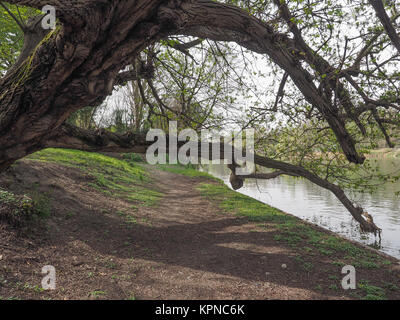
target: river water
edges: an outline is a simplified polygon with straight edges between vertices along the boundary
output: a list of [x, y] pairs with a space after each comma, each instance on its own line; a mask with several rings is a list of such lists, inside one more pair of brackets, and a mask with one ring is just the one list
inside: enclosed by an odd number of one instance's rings
[[[394, 183], [388, 183], [375, 192], [371, 193], [364, 193], [346, 192], [352, 200], [359, 204], [372, 215], [376, 224], [383, 229], [381, 243], [377, 237], [360, 233], [358, 225], [349, 213], [331, 192], [317, 186], [305, 179], [283, 176], [270, 180], [257, 180], [251, 179], [247, 180], [242, 188], [237, 191], [241, 193], [289, 213], [346, 237], [373, 247], [390, 255], [400, 258], [400, 197], [395, 195], [395, 191], [400, 191], [400, 182]], [[229, 180], [230, 171], [223, 165], [210, 165], [201, 169], [221, 179], [230, 187]], [[390, 172], [400, 167], [400, 159], [387, 159], [382, 158], [374, 160], [383, 171]]]

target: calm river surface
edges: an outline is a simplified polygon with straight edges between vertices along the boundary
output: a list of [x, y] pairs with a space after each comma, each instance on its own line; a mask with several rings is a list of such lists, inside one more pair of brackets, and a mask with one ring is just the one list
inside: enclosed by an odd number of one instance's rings
[[[374, 247], [390, 255], [400, 258], [400, 197], [395, 195], [395, 191], [400, 191], [400, 182], [393, 184], [387, 184], [374, 193], [356, 193], [346, 192], [350, 197], [372, 215], [376, 224], [383, 229], [381, 244], [379, 238], [372, 235], [361, 234], [358, 225], [348, 212], [332, 193], [315, 185], [305, 179], [282, 176], [271, 180], [257, 180], [251, 179], [246, 181], [244, 187], [238, 191], [253, 198], [337, 233], [343, 236]], [[229, 180], [229, 170], [223, 165], [210, 165], [201, 169], [221, 179], [230, 187]], [[380, 168], [388, 172], [400, 168], [400, 159], [382, 159], [376, 160]]]

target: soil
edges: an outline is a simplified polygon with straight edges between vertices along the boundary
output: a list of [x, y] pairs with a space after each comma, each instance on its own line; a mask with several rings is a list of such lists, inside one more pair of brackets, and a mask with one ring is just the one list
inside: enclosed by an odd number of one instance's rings
[[[92, 179], [77, 169], [63, 166], [59, 164], [22, 160], [10, 171], [0, 176], [0, 186], [16, 192], [23, 192], [35, 186], [40, 192], [49, 194], [52, 200], [52, 216], [28, 232], [15, 229], [4, 223], [0, 224], [0, 296], [4, 299], [224, 299], [352, 299], [351, 290], [333, 289], [332, 284], [340, 288], [341, 268], [332, 264], [328, 257], [322, 255], [313, 257], [313, 272], [305, 271], [294, 258], [295, 252], [289, 247], [273, 240], [274, 232], [257, 228], [256, 224], [234, 215], [222, 214], [215, 203], [201, 196], [195, 186], [207, 178], [192, 178], [148, 167], [154, 180], [154, 187], [165, 195], [157, 206], [141, 206], [136, 210], [132, 209], [132, 204], [124, 200], [108, 196], [88, 186]], [[364, 271], [358, 277], [372, 282], [383, 281], [399, 285], [399, 263], [394, 258], [389, 271], [376, 270]], [[41, 271], [44, 265], [52, 265], [56, 268], [57, 290], [42, 291], [41, 286], [42, 276]], [[399, 291], [391, 291], [386, 294], [389, 299], [400, 299]], [[129, 211], [135, 218], [130, 224], [121, 213]]]

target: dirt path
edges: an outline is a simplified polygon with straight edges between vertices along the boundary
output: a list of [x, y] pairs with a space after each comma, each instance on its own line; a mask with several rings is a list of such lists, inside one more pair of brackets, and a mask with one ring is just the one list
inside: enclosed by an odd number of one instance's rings
[[[342, 276], [338, 267], [332, 265], [329, 259], [316, 258], [315, 271], [310, 272], [300, 268], [291, 249], [278, 244], [273, 239], [273, 233], [234, 215], [220, 214], [216, 204], [202, 197], [196, 187], [202, 180], [158, 170], [153, 167], [148, 167], [155, 181], [154, 186], [165, 195], [157, 206], [132, 208], [132, 204], [123, 200], [109, 197], [87, 186], [90, 179], [78, 170], [55, 164], [29, 161], [22, 161], [11, 174], [0, 176], [0, 185], [16, 191], [22, 191], [36, 184], [38, 191], [51, 193], [54, 215], [49, 221], [47, 230], [39, 229], [29, 235], [21, 235], [2, 224], [0, 228], [0, 293], [1, 298], [68, 299], [280, 299], [315, 299], [350, 298], [345, 290], [327, 289], [332, 280], [327, 280], [330, 273], [338, 285]], [[41, 291], [41, 268], [45, 265], [53, 265], [57, 272], [57, 289], [53, 291]]]
[[156, 291], [163, 290], [159, 298], [186, 299], [304, 299], [321, 297], [321, 295], [311, 291], [296, 287], [296, 281], [292, 281], [293, 271], [282, 269], [282, 264], [291, 264], [289, 252], [280, 247], [275, 246], [268, 235], [255, 232], [255, 224], [234, 216], [217, 214], [220, 210], [215, 205], [201, 196], [195, 187], [199, 183], [198, 179], [192, 179], [184, 176], [158, 170], [154, 176], [165, 195], [165, 199], [152, 220], [160, 229], [160, 237], [157, 237], [157, 252], [163, 263], [167, 266], [157, 277], [155, 283], [163, 284]]

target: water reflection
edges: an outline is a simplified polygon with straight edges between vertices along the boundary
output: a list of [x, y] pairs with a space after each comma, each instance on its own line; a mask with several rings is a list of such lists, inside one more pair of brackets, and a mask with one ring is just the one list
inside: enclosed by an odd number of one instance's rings
[[[272, 180], [246, 180], [244, 187], [238, 191], [253, 198], [323, 227], [349, 238], [371, 246], [393, 256], [400, 258], [400, 199], [394, 192], [400, 190], [400, 182], [383, 186], [378, 191], [371, 193], [348, 193], [353, 200], [361, 205], [367, 211], [373, 215], [375, 223], [383, 229], [381, 244], [374, 235], [361, 234], [358, 225], [348, 212], [332, 193], [315, 185], [304, 179], [283, 176]], [[229, 170], [223, 165], [211, 165], [201, 169], [221, 179], [229, 186]], [[381, 159], [378, 164], [386, 170], [390, 170], [395, 166], [400, 167], [400, 161], [394, 162], [390, 160]]]

